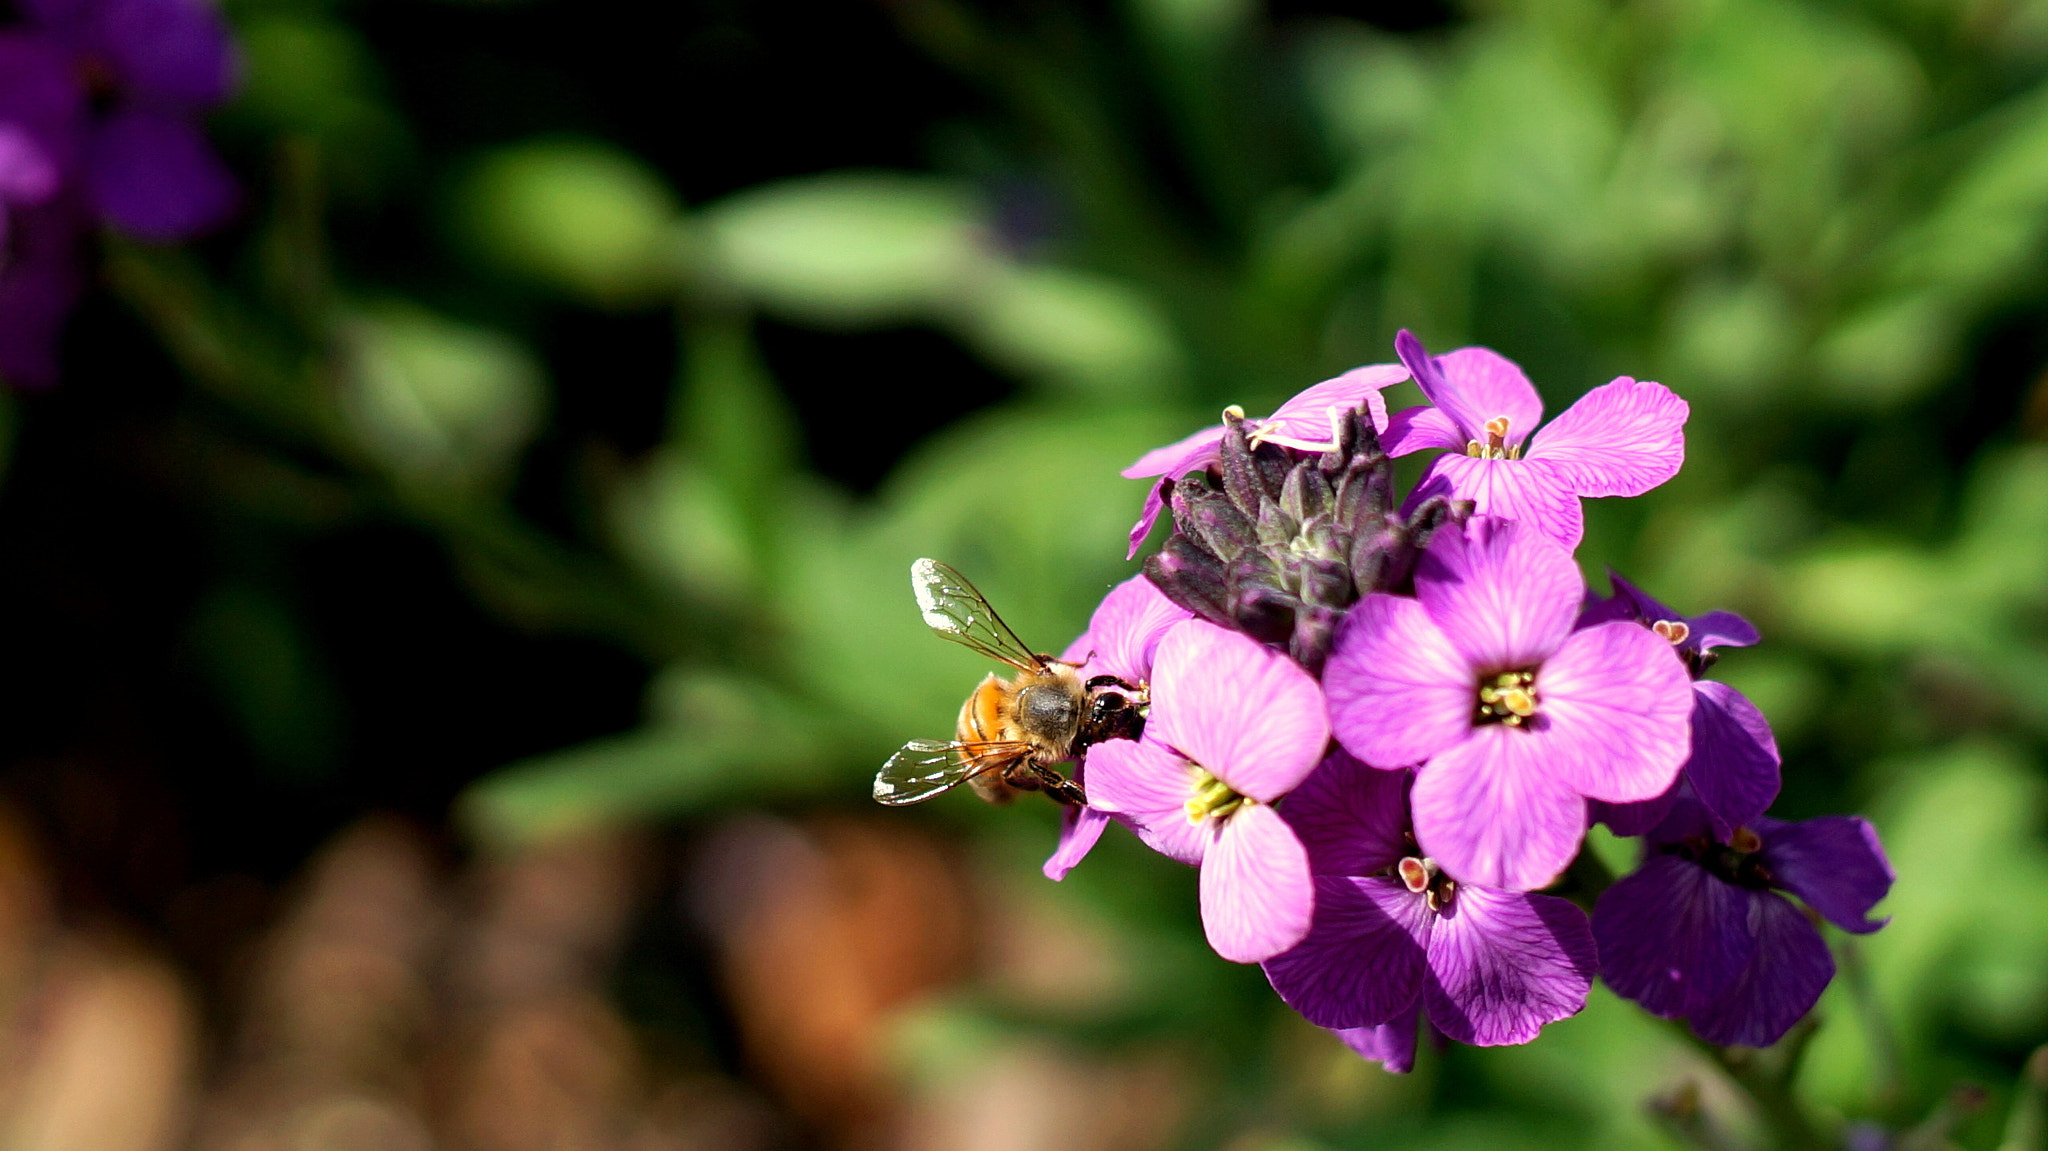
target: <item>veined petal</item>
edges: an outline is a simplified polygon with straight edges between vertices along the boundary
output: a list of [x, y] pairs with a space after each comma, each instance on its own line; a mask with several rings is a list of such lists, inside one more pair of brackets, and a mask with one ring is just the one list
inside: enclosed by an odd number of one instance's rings
[[1412, 507], [1433, 496], [1472, 500], [1476, 513], [1524, 523], [1570, 549], [1575, 548], [1583, 537], [1583, 516], [1579, 501], [1566, 480], [1542, 460], [1481, 459], [1447, 451], [1434, 459], [1403, 507]]
[[1311, 386], [1284, 403], [1267, 419], [1256, 421], [1259, 430], [1293, 439], [1315, 442], [1327, 440], [1332, 430], [1330, 412], [1347, 413], [1363, 405], [1367, 407], [1376, 432], [1388, 431], [1388, 415], [1382, 389], [1409, 379], [1409, 370], [1401, 363], [1363, 365]]
[[1174, 443], [1151, 450], [1120, 472], [1123, 477], [1135, 479], [1159, 476], [1179, 477], [1194, 468], [1205, 467], [1207, 462], [1218, 457], [1225, 429], [1219, 424], [1194, 433]]
[[1400, 767], [1418, 763], [1463, 739], [1471, 729], [1476, 687], [1475, 673], [1419, 601], [1376, 592], [1354, 608], [1340, 627], [1324, 672], [1324, 686], [1335, 735], [1349, 752], [1370, 764]]
[[1412, 1070], [1417, 1038], [1419, 1003], [1394, 1021], [1375, 1027], [1332, 1029], [1331, 1033], [1357, 1054], [1366, 1059], [1380, 1063], [1390, 1073], [1404, 1074]]
[[1206, 936], [1213, 949], [1225, 959], [1244, 963], [1261, 962], [1296, 946], [1310, 930], [1316, 893], [1304, 849], [1275, 811], [1262, 803], [1246, 803], [1221, 821], [1223, 825], [1201, 865], [1199, 900]]
[[1529, 891], [1549, 884], [1573, 859], [1586, 828], [1585, 800], [1551, 776], [1541, 741], [1527, 732], [1501, 725], [1475, 727], [1469, 738], [1436, 755], [1418, 771], [1411, 796], [1416, 836], [1422, 849], [1459, 882]]
[[1399, 880], [1382, 877], [1321, 876], [1315, 880], [1315, 922], [1300, 944], [1265, 961], [1264, 970], [1275, 991], [1291, 1007], [1317, 1026], [1341, 1029], [1385, 1024], [1413, 1011], [1421, 995], [1425, 970], [1424, 949], [1415, 935], [1418, 913], [1427, 915], [1422, 896], [1409, 892]]
[[1112, 819], [1108, 814], [1091, 805], [1063, 807], [1061, 829], [1056, 849], [1043, 866], [1043, 872], [1048, 879], [1059, 881], [1090, 852]]
[[1405, 330], [1396, 336], [1396, 350], [1425, 395], [1451, 418], [1467, 440], [1484, 439], [1486, 423], [1498, 418], [1508, 419], [1506, 441], [1510, 446], [1525, 441], [1541, 421], [1543, 406], [1540, 396], [1518, 366], [1486, 347], [1467, 347], [1431, 358], [1418, 340]]
[[1287, 796], [1279, 811], [1308, 851], [1312, 871], [1318, 875], [1367, 876], [1395, 865], [1406, 852], [1408, 771], [1388, 771], [1365, 765], [1340, 747], [1333, 749], [1313, 774]]
[[1671, 787], [1691, 750], [1690, 725], [1694, 697], [1691, 680], [1665, 640], [1637, 625], [1617, 621], [1573, 632], [1537, 673], [1541, 730], [1536, 731], [1550, 760], [1548, 771], [1582, 795], [1614, 804], [1656, 798]]
[[1572, 1016], [1583, 1008], [1598, 964], [1592, 935], [1584, 914], [1569, 902], [1555, 897], [1502, 891], [1475, 884], [1461, 885], [1445, 911], [1432, 914], [1426, 942], [1430, 975], [1424, 994], [1429, 1020], [1449, 1038], [1479, 1047], [1530, 1042], [1545, 1024]]
[[1578, 496], [1638, 496], [1676, 475], [1684, 459], [1683, 429], [1690, 409], [1686, 402], [1662, 385], [1623, 377], [1588, 392], [1537, 435], [1524, 458], [1550, 463]]
[[1314, 678], [1284, 654], [1233, 631], [1199, 620], [1189, 620], [1169, 630], [1157, 647], [1147, 736], [1173, 747], [1242, 794], [1268, 804], [1288, 792], [1314, 769], [1325, 753], [1330, 736], [1322, 693]]
[[1817, 928], [1787, 900], [1768, 892], [1743, 892], [1749, 904], [1748, 919], [1754, 939], [1754, 951], [1737, 978], [1716, 1000], [1687, 1015], [1696, 1033], [1712, 1044], [1760, 1047], [1774, 1044], [1811, 1009], [1834, 974], [1835, 964]]
[[1677, 1018], [1701, 1010], [1734, 985], [1755, 953], [1755, 939], [1749, 924], [1749, 893], [1717, 879], [1697, 864], [1670, 854], [1658, 854], [1601, 893], [1591, 920], [1603, 978], [1614, 991], [1662, 1018]]
[[1213, 825], [1193, 823], [1184, 807], [1193, 794], [1193, 774], [1187, 762], [1179, 755], [1147, 738], [1139, 741], [1111, 740], [1088, 749], [1086, 787], [1091, 807], [1126, 818], [1135, 833], [1152, 848], [1173, 859], [1193, 866], [1200, 863], [1214, 838]]
[[1542, 662], [1572, 633], [1586, 587], [1569, 551], [1551, 539], [1521, 524], [1476, 515], [1462, 530], [1439, 530], [1418, 564], [1415, 579], [1417, 597], [1470, 667], [1483, 673], [1533, 667]]
[[1068, 650], [1064, 658], [1085, 664], [1085, 675], [1110, 674], [1137, 685], [1149, 681], [1158, 644], [1168, 630], [1181, 621], [1193, 618], [1192, 613], [1170, 601], [1148, 578], [1138, 574], [1113, 588], [1093, 613], [1087, 631]]
[[1669, 814], [1678, 797], [1679, 787], [1675, 785], [1670, 790], [1650, 800], [1621, 804], [1610, 804], [1595, 800], [1588, 803], [1590, 818], [1597, 822], [1604, 822], [1614, 834], [1624, 837], [1633, 837], [1645, 835], [1658, 826]]
[[1684, 772], [1695, 794], [1713, 815], [1723, 836], [1763, 815], [1780, 790], [1780, 756], [1767, 720], [1750, 700], [1730, 686], [1716, 681], [1701, 680], [1693, 683], [1694, 705], [1691, 721], [1691, 751]]
[[1382, 448], [1390, 457], [1397, 457], [1428, 449], [1443, 448], [1462, 452], [1467, 441], [1452, 419], [1439, 409], [1425, 405], [1404, 409], [1389, 416], [1387, 431], [1382, 438]]
[[1882, 927], [1889, 919], [1868, 919], [1868, 912], [1887, 895], [1895, 876], [1873, 826], [1861, 817], [1825, 816], [1796, 823], [1760, 818], [1751, 824], [1763, 841], [1762, 857], [1778, 886], [1794, 894], [1835, 925], [1852, 933], [1866, 933]]

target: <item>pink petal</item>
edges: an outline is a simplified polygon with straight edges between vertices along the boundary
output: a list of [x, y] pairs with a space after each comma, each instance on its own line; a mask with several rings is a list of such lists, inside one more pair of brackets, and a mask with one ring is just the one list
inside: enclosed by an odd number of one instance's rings
[[1212, 825], [1196, 825], [1187, 815], [1185, 805], [1192, 795], [1192, 774], [1186, 760], [1148, 738], [1140, 741], [1116, 740], [1096, 745], [1088, 751], [1086, 785], [1090, 805], [1107, 814], [1124, 816], [1140, 839], [1162, 854], [1188, 865], [1199, 864], [1215, 836]]
[[1587, 797], [1617, 804], [1653, 799], [1670, 788], [1691, 752], [1692, 682], [1668, 644], [1652, 632], [1632, 623], [1612, 622], [1575, 632], [1542, 664], [1535, 688], [1540, 698], [1537, 736], [1548, 758], [1547, 771], [1565, 785]]
[[1268, 419], [1256, 421], [1260, 430], [1299, 440], [1326, 441], [1331, 431], [1330, 409], [1346, 414], [1364, 404], [1368, 409], [1376, 432], [1388, 430], [1388, 414], [1381, 390], [1407, 380], [1410, 372], [1403, 364], [1395, 363], [1362, 366], [1312, 386], [1283, 403]]
[[1376, 593], [1354, 608], [1337, 632], [1337, 641], [1323, 670], [1323, 687], [1329, 698], [1331, 724], [1346, 751], [1375, 766], [1404, 767], [1424, 760], [1463, 739], [1471, 730], [1476, 682], [1472, 669], [1420, 602], [1406, 597]]
[[1474, 513], [1524, 523], [1568, 548], [1576, 548], [1584, 534], [1582, 509], [1566, 478], [1556, 473], [1545, 461], [1483, 459], [1447, 452], [1435, 458], [1404, 506], [1410, 507], [1437, 494], [1474, 502]]
[[1415, 578], [1417, 597], [1470, 668], [1491, 672], [1535, 667], [1563, 643], [1577, 620], [1586, 589], [1570, 551], [1549, 538], [1518, 523], [1477, 516], [1461, 530], [1439, 531], [1418, 565]]
[[1397, 457], [1428, 449], [1445, 448], [1463, 453], [1467, 440], [1448, 415], [1435, 407], [1417, 406], [1390, 415], [1386, 432], [1382, 437], [1382, 448], [1390, 456]]
[[1421, 848], [1459, 882], [1529, 891], [1548, 885], [1574, 857], [1587, 824], [1584, 799], [1553, 777], [1542, 741], [1529, 732], [1496, 724], [1474, 728], [1469, 738], [1436, 755], [1418, 771], [1411, 797], [1415, 830]]
[[1532, 1040], [1544, 1025], [1572, 1016], [1583, 1008], [1598, 964], [1594, 942], [1585, 914], [1569, 902], [1552, 896], [1518, 894], [1466, 883], [1458, 888], [1446, 914], [1432, 914], [1426, 944], [1432, 980], [1425, 994], [1429, 1020], [1450, 1039], [1477, 1046], [1520, 1044]]
[[1141, 575], [1125, 580], [1110, 591], [1092, 615], [1087, 632], [1066, 650], [1064, 660], [1084, 663], [1083, 675], [1112, 674], [1137, 685], [1150, 681], [1157, 645], [1169, 629], [1193, 616], [1170, 600], [1148, 579]]
[[1508, 422], [1506, 442], [1511, 445], [1524, 442], [1540, 423], [1543, 407], [1540, 396], [1517, 364], [1484, 347], [1466, 347], [1435, 357], [1432, 365], [1418, 340], [1404, 330], [1396, 339], [1396, 349], [1429, 400], [1448, 415], [1468, 440], [1483, 439], [1487, 422], [1504, 416]]
[[1154, 664], [1152, 707], [1146, 736], [1172, 747], [1242, 794], [1267, 803], [1275, 800], [1306, 778], [1323, 756], [1330, 738], [1322, 692], [1312, 677], [1288, 657], [1245, 636], [1201, 620], [1190, 620], [1172, 628], [1159, 643]]
[[1123, 477], [1135, 479], [1169, 475], [1177, 478], [1189, 469], [1193, 461], [1205, 461], [1217, 458], [1225, 430], [1221, 424], [1194, 433], [1175, 443], [1151, 450], [1120, 473]]
[[1057, 848], [1043, 865], [1043, 872], [1050, 880], [1059, 881], [1090, 852], [1111, 820], [1109, 815], [1093, 806], [1069, 806], [1062, 809], [1062, 823]]
[[1533, 443], [1524, 458], [1550, 463], [1578, 496], [1638, 496], [1676, 475], [1684, 459], [1684, 426], [1689, 413], [1688, 403], [1662, 385], [1623, 377], [1588, 392], [1550, 424]]
[[1228, 816], [1200, 868], [1199, 903], [1209, 945], [1223, 958], [1242, 963], [1260, 962], [1295, 946], [1309, 933], [1314, 905], [1314, 887], [1304, 849], [1278, 814], [1265, 804], [1247, 803]]

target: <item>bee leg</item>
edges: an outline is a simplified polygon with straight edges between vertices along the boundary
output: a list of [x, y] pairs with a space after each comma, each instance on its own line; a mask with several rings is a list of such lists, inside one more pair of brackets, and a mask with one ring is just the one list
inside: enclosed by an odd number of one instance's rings
[[1072, 806], [1081, 806], [1087, 803], [1086, 797], [1080, 785], [1048, 769], [1039, 781], [1048, 796], [1065, 805]]

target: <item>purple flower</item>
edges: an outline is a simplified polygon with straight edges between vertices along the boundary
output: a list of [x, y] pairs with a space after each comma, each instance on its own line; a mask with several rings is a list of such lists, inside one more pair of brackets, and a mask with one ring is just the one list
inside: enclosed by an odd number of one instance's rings
[[[1716, 663], [1715, 646], [1752, 646], [1760, 639], [1754, 627], [1738, 615], [1722, 610], [1685, 618], [1611, 571], [1614, 595], [1605, 599], [1591, 597], [1579, 620], [1582, 627], [1615, 620], [1635, 621], [1669, 642], [1675, 655], [1693, 678], [1692, 748], [1681, 776], [1696, 799], [1703, 804], [1722, 838], [1764, 814], [1780, 789], [1780, 756], [1767, 720], [1749, 699], [1728, 685], [1700, 678]], [[1677, 799], [1678, 787], [1642, 804], [1594, 805], [1594, 815], [1623, 836], [1640, 836], [1663, 820]]]
[[146, 240], [166, 241], [184, 238], [222, 221], [237, 203], [237, 187], [207, 142], [199, 119], [226, 99], [237, 82], [238, 65], [225, 22], [207, 0], [20, 0], [28, 31], [64, 55], [82, 97], [89, 95], [106, 109], [78, 125], [76, 153], [82, 187], [97, 214], [124, 232]]
[[1439, 530], [1416, 568], [1416, 599], [1375, 593], [1353, 610], [1340, 631], [1324, 677], [1335, 736], [1352, 754], [1373, 765], [1419, 766], [1412, 797], [1415, 830], [1423, 850], [1453, 876], [1490, 887], [1529, 890], [1547, 885], [1574, 856], [1586, 824], [1586, 798], [1615, 803], [1653, 799], [1671, 786], [1689, 750], [1690, 680], [1663, 640], [1636, 624], [1612, 622], [1574, 630], [1585, 587], [1568, 550], [1523, 524], [1476, 516], [1461, 530]]
[[1152, 685], [1152, 707], [1143, 740], [1106, 742], [1090, 749], [1087, 788], [1093, 805], [1124, 817], [1145, 842], [1171, 858], [1200, 867], [1200, 909], [1208, 942], [1226, 960], [1257, 963], [1298, 943], [1309, 928], [1314, 896], [1304, 848], [1272, 805], [1311, 773], [1329, 744], [1322, 694], [1311, 676], [1285, 656], [1233, 631], [1197, 619], [1174, 626], [1158, 645]]
[[[1193, 615], [1169, 600], [1142, 574], [1126, 580], [1111, 590], [1093, 614], [1088, 629], [1065, 650], [1061, 660], [1080, 665], [1083, 678], [1107, 674], [1142, 687], [1150, 682], [1156, 649], [1167, 631]], [[1042, 868], [1048, 878], [1059, 881], [1093, 848], [1112, 817], [1092, 804], [1062, 807], [1062, 825], [1058, 847]], [[1085, 758], [1076, 775], [1085, 784]]]
[[1458, 881], [1419, 851], [1408, 825], [1409, 772], [1376, 770], [1340, 750], [1288, 797], [1282, 811], [1308, 852], [1315, 883], [1315, 922], [1300, 945], [1264, 963], [1265, 972], [1282, 999], [1316, 1025], [1336, 1030], [1356, 1051], [1401, 1071], [1412, 1061], [1417, 1013], [1447, 1038], [1481, 1046], [1528, 1043], [1543, 1026], [1582, 1010], [1597, 966], [1593, 938], [1583, 913], [1563, 899]]
[[1434, 407], [1417, 407], [1392, 415], [1384, 442], [1389, 455], [1397, 456], [1432, 448], [1452, 449], [1433, 460], [1410, 501], [1438, 495], [1473, 500], [1476, 512], [1526, 522], [1572, 548], [1584, 534], [1580, 497], [1640, 495], [1676, 475], [1684, 456], [1683, 427], [1689, 411], [1687, 403], [1660, 384], [1623, 377], [1589, 391], [1547, 427], [1540, 439], [1531, 440], [1542, 415], [1542, 400], [1518, 366], [1489, 349], [1471, 346], [1432, 358], [1413, 335], [1404, 330], [1396, 337], [1396, 351]]
[[1890, 889], [1894, 875], [1872, 826], [1858, 817], [1829, 816], [1796, 823], [1762, 819], [1726, 838], [1717, 836], [1704, 809], [1683, 800], [1646, 839], [1646, 862], [1602, 894], [1592, 917], [1603, 977], [1614, 991], [1662, 1018], [1686, 1018], [1700, 1037], [1720, 1045], [1766, 1046], [1775, 1042], [1810, 1009], [1834, 974], [1834, 960], [1813, 921], [1778, 891], [1795, 894], [1814, 911], [1847, 932], [1870, 933], [1885, 923], [1866, 916]]
[[[1290, 399], [1265, 420], [1246, 420], [1254, 447], [1262, 441], [1321, 450], [1335, 439], [1338, 419], [1363, 404], [1368, 407], [1376, 431], [1386, 431], [1389, 421], [1381, 390], [1409, 378], [1409, 369], [1398, 363], [1362, 366], [1312, 386]], [[1176, 480], [1220, 462], [1226, 426], [1219, 424], [1147, 453], [1120, 474], [1129, 479], [1160, 477]], [[1131, 533], [1128, 556], [1134, 557], [1165, 505], [1159, 483], [1152, 484], [1142, 514]]]

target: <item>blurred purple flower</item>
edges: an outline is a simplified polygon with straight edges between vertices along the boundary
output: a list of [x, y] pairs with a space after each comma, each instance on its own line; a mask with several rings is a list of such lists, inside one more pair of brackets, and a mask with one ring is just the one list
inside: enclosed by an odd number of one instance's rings
[[1544, 887], [1571, 861], [1586, 826], [1586, 798], [1616, 803], [1652, 799], [1670, 788], [1689, 750], [1690, 680], [1663, 640], [1642, 627], [1616, 621], [1574, 630], [1585, 587], [1568, 550], [1528, 525], [1477, 516], [1460, 530], [1439, 530], [1416, 568], [1416, 599], [1375, 593], [1350, 612], [1323, 674], [1335, 735], [1348, 751], [1372, 765], [1419, 766], [1412, 797], [1415, 830], [1423, 850], [1453, 875], [1472, 883], [1520, 891]]
[[1589, 391], [1547, 427], [1539, 441], [1530, 439], [1542, 418], [1542, 399], [1518, 366], [1489, 349], [1471, 346], [1434, 357], [1405, 329], [1396, 338], [1397, 353], [1433, 406], [1407, 409], [1392, 416], [1383, 442], [1390, 456], [1435, 448], [1451, 449], [1434, 459], [1409, 499], [1413, 502], [1439, 495], [1474, 501], [1476, 512], [1524, 522], [1574, 548], [1584, 534], [1580, 497], [1640, 495], [1674, 476], [1682, 464], [1688, 404], [1662, 385], [1623, 377]]
[[236, 205], [237, 187], [205, 138], [201, 117], [228, 97], [237, 82], [238, 63], [225, 21], [207, 0], [19, 0], [27, 32], [64, 54], [74, 85], [103, 109], [79, 124], [75, 155], [82, 187], [96, 214], [122, 231], [145, 240], [172, 242], [221, 222]]
[[1309, 929], [1314, 896], [1306, 853], [1272, 805], [1310, 774], [1329, 746], [1329, 730], [1321, 693], [1312, 677], [1286, 656], [1243, 635], [1198, 619], [1174, 626], [1158, 645], [1152, 685], [1152, 707], [1143, 740], [1103, 742], [1089, 751], [1088, 787], [1091, 804], [1125, 818], [1147, 844], [1176, 860], [1200, 867], [1200, 908], [1207, 938], [1219, 955], [1237, 962], [1258, 962], [1295, 945]]
[[1300, 945], [1264, 963], [1265, 972], [1281, 998], [1315, 1024], [1332, 1029], [1359, 1053], [1398, 1071], [1411, 1066], [1418, 1013], [1447, 1038], [1480, 1046], [1527, 1043], [1546, 1025], [1582, 1010], [1597, 966], [1593, 938], [1582, 911], [1564, 899], [1459, 882], [1418, 851], [1409, 822], [1410, 772], [1371, 768], [1338, 749], [1284, 803], [1282, 813], [1308, 852], [1316, 893], [1314, 924]]
[[[1246, 421], [1253, 446], [1266, 442], [1321, 450], [1335, 440], [1337, 421], [1363, 404], [1368, 407], [1376, 431], [1386, 431], [1389, 417], [1380, 391], [1409, 378], [1409, 369], [1398, 363], [1361, 366], [1310, 387], [1284, 403], [1269, 418]], [[1129, 479], [1160, 477], [1176, 480], [1220, 462], [1226, 428], [1219, 424], [1147, 453], [1120, 474]], [[1148, 492], [1142, 515], [1131, 531], [1128, 556], [1134, 558], [1165, 504], [1157, 481]]]
[[[1082, 678], [1108, 674], [1140, 687], [1149, 684], [1156, 650], [1163, 636], [1175, 625], [1192, 618], [1192, 614], [1170, 601], [1143, 575], [1132, 577], [1113, 588], [1093, 613], [1087, 630], [1064, 651], [1061, 660], [1079, 665]], [[1062, 826], [1058, 845], [1043, 867], [1045, 876], [1060, 881], [1093, 847], [1112, 817], [1092, 804], [1062, 807]], [[1086, 755], [1075, 773], [1085, 787]]]
[[1701, 1038], [1720, 1045], [1770, 1046], [1811, 1009], [1835, 971], [1832, 957], [1813, 921], [1778, 891], [1796, 895], [1818, 914], [1847, 932], [1868, 933], [1884, 925], [1867, 914], [1888, 892], [1895, 876], [1872, 826], [1858, 817], [1829, 816], [1801, 822], [1760, 819], [1726, 839], [1715, 834], [1705, 809], [1683, 797], [1663, 823], [1648, 835], [1644, 865], [1603, 892], [1592, 917], [1603, 977], [1613, 990], [1662, 1018], [1686, 1018]]
[[[1694, 797], [1706, 808], [1717, 834], [1723, 838], [1765, 813], [1781, 786], [1781, 759], [1767, 720], [1750, 700], [1729, 685], [1701, 678], [1716, 662], [1715, 646], [1753, 646], [1760, 638], [1754, 627], [1734, 612], [1716, 611], [1686, 618], [1648, 595], [1617, 574], [1609, 572], [1615, 593], [1606, 599], [1590, 596], [1578, 624], [1583, 627], [1616, 620], [1636, 622], [1666, 640], [1694, 680], [1694, 705], [1691, 720], [1691, 753], [1681, 775]], [[1612, 805], [1595, 803], [1592, 814], [1621, 836], [1640, 836], [1666, 818], [1679, 793], [1676, 786], [1664, 795], [1641, 803]]]

